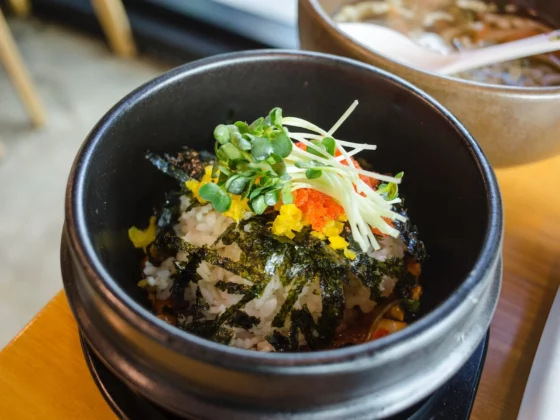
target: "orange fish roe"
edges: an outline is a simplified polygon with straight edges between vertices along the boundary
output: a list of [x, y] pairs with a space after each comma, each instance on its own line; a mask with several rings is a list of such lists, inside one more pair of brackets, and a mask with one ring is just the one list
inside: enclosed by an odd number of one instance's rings
[[310, 224], [314, 231], [321, 231], [329, 221], [338, 220], [339, 217], [344, 214], [344, 209], [333, 199], [329, 196], [313, 189], [299, 189], [293, 192], [294, 199], [294, 203], [303, 213], [305, 224]]
[[[312, 189], [299, 189], [294, 192], [294, 203], [302, 212], [304, 216], [304, 224], [311, 224], [313, 230], [320, 232], [329, 221], [346, 220], [344, 209], [331, 197]], [[378, 185], [379, 181], [375, 179], [360, 175], [360, 177], [366, 184], [375, 189]], [[307, 146], [300, 142], [295, 143], [295, 146], [303, 150], [307, 150]], [[350, 158], [356, 167], [361, 169], [360, 165], [355, 159]], [[337, 149], [334, 156], [340, 156], [341, 152]], [[349, 163], [345, 160], [341, 162], [346, 165]]]
[[[327, 195], [312, 189], [300, 189], [293, 192], [294, 203], [303, 213], [305, 224], [311, 224], [313, 230], [321, 232], [327, 223], [331, 221], [335, 221], [345, 217], [345, 213], [343, 207], [338, 204], [334, 199]], [[372, 188], [376, 188], [379, 183], [378, 180], [361, 175], [360, 178]], [[307, 150], [307, 146], [300, 142], [296, 142], [295, 146], [303, 150]], [[362, 168], [355, 159], [350, 158], [356, 167], [360, 169]], [[337, 149], [334, 156], [340, 156], [341, 152]], [[346, 165], [349, 163], [345, 160], [341, 162]]]

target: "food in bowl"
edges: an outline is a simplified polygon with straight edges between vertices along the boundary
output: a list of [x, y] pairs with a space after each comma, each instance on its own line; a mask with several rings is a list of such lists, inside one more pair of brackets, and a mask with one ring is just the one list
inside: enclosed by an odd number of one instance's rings
[[174, 156], [147, 153], [147, 157], [156, 167], [179, 181], [180, 190], [170, 192], [165, 204], [144, 231], [133, 226], [128, 232], [132, 243], [146, 252], [140, 286], [147, 291], [154, 312], [159, 318], [186, 331], [222, 344], [260, 351], [300, 351], [336, 348], [370, 341], [405, 328], [418, 312], [422, 290], [419, 280], [426, 250], [408, 216], [398, 190], [403, 174], [390, 176], [364, 169], [370, 166], [357, 160], [362, 150], [375, 150], [376, 146], [334, 139], [334, 133], [358, 105], [356, 100], [328, 132], [301, 118], [283, 117], [281, 108], [275, 108], [265, 117], [248, 124], [242, 121], [215, 127], [215, 155], [187, 149]]
[[[542, 22], [530, 13], [521, 10], [512, 4], [507, 5], [502, 13], [498, 13], [498, 8], [495, 4], [474, 0], [380, 0], [360, 2], [342, 7], [333, 19], [339, 22], [367, 22], [387, 26], [404, 34], [422, 45], [444, 54], [508, 42], [552, 31], [550, 26]], [[539, 87], [560, 86], [560, 54], [550, 53], [496, 64], [457, 74], [458, 78], [492, 84], [529, 87]]]

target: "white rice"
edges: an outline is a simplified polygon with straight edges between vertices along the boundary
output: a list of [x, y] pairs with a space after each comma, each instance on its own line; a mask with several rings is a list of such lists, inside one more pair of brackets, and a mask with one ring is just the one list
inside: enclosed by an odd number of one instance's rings
[[[230, 328], [234, 334], [230, 345], [245, 349], [251, 349], [268, 352], [275, 350], [265, 339], [274, 329], [271, 324], [290, 291], [291, 285], [284, 287], [276, 274], [268, 284], [260, 297], [249, 302], [242, 309], [250, 316], [256, 316], [261, 322], [249, 330], [238, 328]], [[201, 278], [197, 283], [190, 283], [185, 292], [185, 301], [194, 302], [198, 288], [208, 307], [203, 313], [206, 319], [212, 320], [241, 299], [242, 295], [230, 294], [215, 287], [217, 282], [221, 281], [251, 286], [253, 282], [204, 261], [198, 267], [197, 272]], [[197, 246], [211, 246], [231, 223], [232, 219], [213, 210], [211, 205], [197, 206], [186, 212], [192, 202], [185, 196], [181, 198], [182, 213], [175, 228], [176, 234], [186, 241]], [[147, 261], [144, 271], [148, 285], [157, 287], [157, 299], [167, 299], [170, 295], [170, 289], [173, 283], [172, 275], [175, 271], [174, 261], [186, 261], [186, 255], [180, 251], [174, 258], [168, 258], [158, 268]], [[370, 299], [370, 290], [357, 281], [351, 281], [350, 285], [344, 285], [346, 309], [360, 308], [363, 313], [370, 313], [377, 304]], [[294, 307], [298, 309], [306, 304], [315, 321], [321, 316], [322, 304], [319, 283], [316, 281], [304, 287]], [[382, 238], [380, 250], [368, 254], [382, 262], [391, 257], [403, 258], [404, 248], [401, 238]], [[242, 251], [236, 243], [226, 246], [221, 241], [215, 246], [218, 253], [235, 261], [239, 260]], [[384, 276], [379, 287], [382, 296], [390, 295], [398, 279]], [[285, 327], [278, 330], [284, 334], [288, 334], [289, 316]], [[305, 343], [304, 338], [300, 336], [301, 345]]]

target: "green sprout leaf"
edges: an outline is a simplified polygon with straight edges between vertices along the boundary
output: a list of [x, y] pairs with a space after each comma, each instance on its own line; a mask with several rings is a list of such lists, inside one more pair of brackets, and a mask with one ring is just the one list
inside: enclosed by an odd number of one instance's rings
[[[323, 150], [323, 151], [327, 152], [327, 147], [317, 140], [314, 140], [310, 142], [319, 149]], [[310, 147], [307, 147], [307, 152], [314, 155], [321, 157], [324, 157], [324, 155], [322, 154], [314, 148]]]
[[215, 161], [213, 165], [212, 170], [211, 177], [214, 178], [218, 177], [219, 171], [219, 162], [217, 161]]
[[321, 143], [325, 148], [328, 153], [333, 156], [335, 155], [335, 151], [336, 145], [335, 140], [331, 137], [325, 137], [321, 142]]
[[249, 178], [238, 175], [233, 175], [235, 176], [230, 177], [226, 183], [225, 182], [225, 187], [227, 191], [233, 194], [237, 195], [241, 195], [245, 190], [249, 182]]
[[268, 187], [263, 186], [259, 186], [253, 190], [249, 196], [249, 198], [251, 201], [255, 200], [258, 196], [262, 195], [265, 190]]
[[271, 111], [270, 110], [269, 117], [271, 124], [277, 127], [281, 128], [282, 126], [282, 109], [278, 107], [274, 107]]
[[313, 168], [314, 164], [313, 166], [312, 161], [311, 162], [301, 161], [296, 161], [294, 165], [298, 168], [304, 169]]
[[259, 196], [252, 200], [251, 202], [251, 206], [254, 213], [258, 215], [263, 214], [267, 207], [268, 207], [266, 203], [263, 195], [259, 195]]
[[234, 125], [236, 126], [241, 134], [245, 134], [249, 132], [249, 127], [247, 123], [242, 121], [237, 121]]
[[286, 174], [286, 172], [287, 168], [285, 162], [282, 160], [278, 162], [272, 165], [271, 164], [272, 169], [276, 174], [277, 175], [281, 177], [282, 176]]
[[262, 137], [256, 137], [253, 141], [251, 153], [254, 160], [258, 162], [266, 160], [270, 155], [273, 151], [272, 145], [269, 139]]
[[226, 126], [229, 132], [230, 136], [230, 141], [231, 139], [231, 137], [235, 134], [240, 134], [238, 127], [232, 124]]
[[[218, 161], [222, 162], [228, 160], [228, 157], [226, 153], [220, 148], [216, 148], [215, 151], [216, 156]], [[220, 143], [215, 143], [218, 144]]]
[[228, 129], [226, 125], [220, 124], [215, 129], [213, 134], [215, 139], [221, 144], [225, 144], [229, 142], [230, 138], [230, 134]]
[[292, 152], [293, 144], [289, 138], [287, 134], [283, 132], [278, 132], [274, 133], [271, 140], [272, 144], [273, 152], [282, 158], [286, 158]]
[[266, 161], [269, 165], [273, 165], [284, 160], [280, 156], [274, 153], [272, 153], [266, 160]]
[[234, 170], [237, 174], [241, 175], [241, 171], [242, 172], [249, 170], [249, 161], [245, 159], [237, 159], [239, 160], [230, 161], [229, 163], [229, 167], [233, 172]]
[[322, 171], [321, 170], [313, 169], [307, 169], [306, 172], [306, 177], [309, 179], [314, 179], [318, 178], [322, 175]]
[[[378, 187], [377, 192], [387, 200], [390, 201], [396, 199], [398, 196], [398, 185], [394, 183], [383, 183]], [[401, 178], [404, 176], [404, 172], [401, 172], [396, 175], [395, 174], [395, 178]]]
[[231, 206], [231, 199], [229, 195], [222, 188], [215, 184], [211, 183], [207, 183], [202, 186], [199, 190], [199, 194], [201, 198], [210, 202], [213, 206], [215, 210], [222, 213], [227, 211]]
[[292, 204], [293, 202], [293, 195], [291, 191], [291, 186], [292, 188], [291, 182], [286, 182], [283, 186], [281, 192], [283, 204]]
[[243, 156], [240, 150], [232, 143], [227, 143], [222, 146], [221, 146], [220, 150], [224, 152], [229, 160], [232, 161], [243, 159]]
[[219, 169], [220, 173], [225, 175], [229, 177], [229, 176], [233, 175], [232, 174], [231, 170], [227, 167], [223, 165], [219, 165]]
[[262, 176], [259, 182], [259, 187], [267, 187], [272, 185], [274, 181], [270, 176], [266, 175], [265, 175], [263, 176]]
[[237, 145], [239, 148], [240, 149], [244, 151], [250, 151], [252, 147], [252, 146], [251, 142], [242, 136], [240, 136], [237, 140]]
[[242, 196], [243, 199], [248, 198], [252, 192], [255, 186], [255, 183], [258, 176], [258, 174], [250, 178], [248, 185], [248, 186]]
[[225, 184], [226, 183], [228, 179], [228, 175], [225, 173], [224, 172], [220, 172], [218, 178], [217, 184], [221, 186]]
[[276, 190], [271, 190], [267, 191], [264, 195], [264, 200], [268, 207], [269, 206], [273, 206], [278, 202], [280, 194], [278, 190], [274, 189]]
[[248, 128], [250, 133], [254, 135], [261, 135], [263, 132], [266, 127], [267, 129], [267, 125], [264, 118], [260, 117], [252, 123], [250, 124]]

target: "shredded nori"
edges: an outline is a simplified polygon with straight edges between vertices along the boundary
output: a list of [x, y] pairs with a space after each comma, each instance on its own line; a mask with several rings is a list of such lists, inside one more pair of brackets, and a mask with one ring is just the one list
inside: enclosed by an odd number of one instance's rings
[[370, 299], [376, 301], [378, 300], [381, 294], [381, 291], [379, 287], [383, 276], [394, 277], [400, 277], [402, 272], [404, 272], [404, 263], [403, 259], [397, 258], [390, 258], [385, 261], [380, 261], [370, 257], [365, 254], [358, 254], [355, 260], [350, 263], [350, 270], [362, 283], [362, 284], [370, 289]]
[[166, 174], [174, 178], [182, 183], [190, 179], [188, 174], [184, 170], [177, 166], [170, 163], [166, 156], [162, 157], [153, 153], [149, 151], [146, 154], [146, 159], [150, 161], [157, 169]]
[[270, 335], [265, 338], [273, 347], [276, 351], [281, 352], [286, 352], [295, 351], [292, 345], [292, 341], [290, 337], [286, 337], [277, 330], [274, 330]]
[[245, 311], [238, 310], [232, 317], [229, 322], [232, 327], [236, 327], [241, 328], [248, 330], [256, 325], [260, 324], [260, 319], [254, 316], [249, 316]]
[[403, 203], [395, 205], [395, 211], [408, 218], [406, 222], [395, 221], [395, 228], [401, 232], [401, 236], [405, 244], [407, 252], [410, 256], [414, 257], [417, 262], [422, 263], [425, 261], [428, 256], [424, 243], [419, 239], [419, 235], [417, 227], [411, 223], [410, 219], [409, 217]]
[[224, 231], [216, 240], [213, 245], [213, 246], [217, 245], [220, 241], [221, 240], [224, 245], [228, 246], [236, 242], [239, 237], [239, 233], [236, 229], [237, 226], [236, 223], [231, 223]]
[[[313, 350], [326, 348], [331, 344], [337, 327], [341, 322], [345, 306], [343, 284], [350, 284], [350, 279], [354, 278], [370, 289], [370, 299], [377, 301], [381, 294], [379, 286], [383, 276], [399, 278], [396, 294], [407, 299], [417, 280], [406, 271], [404, 259], [392, 258], [382, 262], [358, 252], [357, 258], [351, 261], [344, 257], [342, 251], [333, 251], [325, 242], [311, 236], [309, 227], [305, 228], [292, 239], [273, 235], [269, 227], [275, 217], [274, 213], [262, 214], [240, 222], [230, 224], [211, 247], [198, 247], [176, 236], [171, 227], [180, 214], [179, 195], [191, 194], [183, 188], [185, 180], [201, 178], [207, 165], [211, 164], [211, 158], [187, 148], [175, 157], [167, 155], [162, 157], [149, 152], [145, 155], [158, 169], [180, 181], [182, 189], [168, 195], [158, 221], [158, 237], [149, 250], [160, 258], [174, 256], [181, 250], [186, 254], [187, 262], [177, 262], [171, 294], [178, 306], [179, 326], [184, 330], [219, 343], [228, 344], [234, 335], [229, 327], [249, 329], [260, 323], [258, 318], [247, 314], [243, 309], [247, 303], [261, 296], [269, 283], [277, 274], [284, 287], [290, 287], [288, 295], [272, 323], [273, 328], [288, 328], [288, 337], [275, 329], [266, 339], [278, 351], [299, 351], [299, 334], [304, 337], [308, 347]], [[200, 278], [196, 271], [201, 261], [220, 267], [252, 282], [252, 287], [219, 280], [214, 287], [230, 294], [242, 295], [241, 299], [213, 320], [207, 320], [204, 312], [210, 307], [197, 286], [195, 302], [184, 302], [185, 289], [192, 282], [197, 283]], [[395, 227], [401, 231], [407, 250], [407, 256], [421, 262], [426, 258], [426, 249], [418, 237], [418, 230], [408, 222], [404, 223], [396, 222]], [[304, 287], [314, 281], [319, 285], [322, 301], [322, 312], [316, 323], [306, 304], [297, 309], [293, 309]], [[213, 247], [221, 241], [226, 246], [236, 243], [242, 251], [239, 262], [220, 255]], [[350, 249], [357, 249], [347, 227], [342, 234], [350, 243]], [[407, 217], [406, 212], [402, 205], [395, 209]]]
[[210, 320], [198, 320], [191, 323], [186, 323], [183, 327], [184, 330], [200, 337], [208, 339], [221, 344], [229, 344], [233, 336], [233, 332], [227, 328], [222, 326], [217, 326], [214, 321]]
[[154, 166], [162, 172], [174, 178], [182, 183], [190, 179], [200, 179], [204, 174], [204, 168], [209, 165], [213, 165], [213, 156], [207, 153], [203, 154], [193, 149], [186, 148], [175, 156], [171, 156], [166, 154], [162, 157], [150, 151], [146, 152], [146, 159], [150, 161]]
[[173, 277], [174, 282], [170, 289], [171, 297], [172, 295], [179, 309], [189, 305], [185, 300], [184, 297], [185, 290], [189, 283], [193, 282], [197, 283], [200, 278], [199, 274], [196, 271], [201, 261], [200, 256], [196, 254], [191, 256], [188, 262], [175, 262], [176, 271]]
[[229, 321], [234, 315], [250, 301], [257, 298], [261, 295], [269, 281], [261, 281], [261, 282], [254, 284], [245, 294], [241, 300], [227, 308], [224, 313], [217, 317], [214, 322], [218, 325], [222, 324]]
[[258, 271], [253, 269], [250, 265], [239, 262], [235, 262], [228, 258], [220, 255], [217, 251], [210, 249], [206, 246], [198, 247], [185, 241], [179, 237], [170, 235], [165, 235], [157, 237], [153, 245], [158, 251], [170, 255], [174, 255], [179, 251], [184, 251], [188, 256], [198, 255], [199, 260], [204, 260], [211, 264], [222, 268], [253, 282], [259, 282], [266, 277]]
[[[323, 348], [329, 345], [334, 337], [336, 329], [343, 317], [345, 303], [342, 278], [345, 274], [340, 267], [330, 266], [321, 272], [320, 282], [322, 302], [322, 312], [317, 324], [317, 329], [318, 335], [316, 343], [316, 348]], [[328, 260], [324, 260], [326, 266], [330, 265]]]
[[286, 319], [296, 302], [302, 290], [309, 280], [306, 276], [301, 276], [295, 280], [292, 285], [292, 289], [290, 290], [287, 297], [280, 310], [275, 317], [272, 322], [272, 326], [276, 328], [281, 328], [284, 326]]
[[249, 288], [249, 286], [220, 280], [215, 284], [215, 288], [227, 292], [228, 294], [232, 294], [243, 295], [248, 292]]

